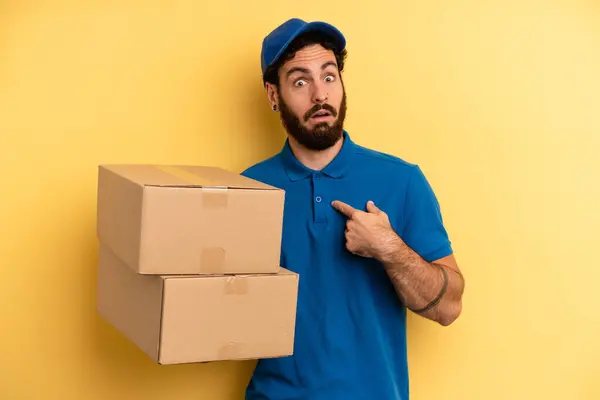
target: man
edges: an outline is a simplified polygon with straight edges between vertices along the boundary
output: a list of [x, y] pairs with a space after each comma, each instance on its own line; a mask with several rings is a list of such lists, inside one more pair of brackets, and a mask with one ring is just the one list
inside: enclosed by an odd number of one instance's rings
[[346, 110], [346, 96], [341, 73], [346, 59], [345, 38], [339, 30], [327, 23], [308, 23], [294, 18], [279, 26], [264, 39], [261, 63], [269, 104], [279, 114], [289, 137], [280, 153], [247, 169], [242, 174], [286, 190], [286, 198], [283, 231], [281, 265], [300, 274], [294, 356], [260, 360], [247, 390], [247, 399], [294, 400], [346, 400], [363, 399], [374, 400], [409, 399], [405, 321], [407, 308], [444, 326], [453, 322], [460, 314], [464, 281], [454, 258], [435, 195], [419, 167], [396, 157], [365, 148], [353, 142], [343, 127]]

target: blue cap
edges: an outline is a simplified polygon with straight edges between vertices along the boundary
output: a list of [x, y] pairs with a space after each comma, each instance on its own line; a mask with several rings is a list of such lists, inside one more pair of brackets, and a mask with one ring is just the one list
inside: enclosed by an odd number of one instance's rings
[[279, 26], [263, 39], [261, 54], [261, 65], [263, 76], [268, 67], [274, 64], [282, 55], [293, 40], [301, 34], [310, 31], [316, 31], [324, 33], [330, 37], [339, 51], [344, 50], [346, 43], [345, 37], [339, 30], [330, 24], [323, 22], [307, 22], [297, 18], [293, 18], [285, 22]]

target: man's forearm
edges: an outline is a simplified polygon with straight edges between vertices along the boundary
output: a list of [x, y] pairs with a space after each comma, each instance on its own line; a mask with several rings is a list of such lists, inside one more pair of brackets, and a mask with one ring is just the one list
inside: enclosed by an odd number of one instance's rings
[[386, 250], [382, 252], [380, 259], [393, 284], [397, 294], [406, 307], [426, 318], [433, 320], [445, 326], [453, 322], [461, 312], [462, 303], [461, 299], [464, 288], [463, 276], [459, 272], [440, 264], [428, 263], [404, 243], [400, 238], [396, 236], [388, 245]]

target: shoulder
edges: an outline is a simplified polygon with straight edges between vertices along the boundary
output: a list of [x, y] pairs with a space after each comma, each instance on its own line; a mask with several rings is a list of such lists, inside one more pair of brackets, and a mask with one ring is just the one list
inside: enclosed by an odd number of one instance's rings
[[262, 181], [271, 180], [269, 179], [279, 175], [283, 170], [279, 154], [277, 154], [252, 165], [243, 170], [240, 174], [246, 177], [257, 180]]
[[359, 163], [363, 166], [386, 174], [400, 174], [409, 177], [414, 175], [423, 174], [418, 164], [410, 162], [405, 159], [398, 156], [394, 155], [370, 148], [365, 147], [360, 145], [356, 145], [356, 156]]
[[440, 204], [427, 178], [419, 165], [405, 160], [400, 157], [363, 147], [357, 147], [357, 154], [360, 168], [374, 172], [382, 176], [387, 189], [395, 192], [395, 200], [399, 201], [396, 206], [390, 205], [390, 209], [399, 209], [398, 229], [407, 245], [427, 261], [432, 261], [443, 257], [452, 254], [452, 247], [443, 221]]
[[406, 160], [398, 156], [362, 146], [356, 145], [356, 155], [359, 169], [366, 172], [369, 176], [377, 176], [382, 178], [384, 182], [389, 182], [391, 187], [397, 190], [407, 198], [413, 198], [415, 203], [427, 199], [433, 199], [437, 201], [436, 196], [432, 187], [420, 165]]

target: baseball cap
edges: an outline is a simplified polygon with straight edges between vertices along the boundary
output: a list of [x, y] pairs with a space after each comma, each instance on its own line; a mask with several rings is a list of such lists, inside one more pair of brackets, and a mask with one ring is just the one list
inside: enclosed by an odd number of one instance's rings
[[347, 44], [344, 35], [335, 27], [328, 23], [319, 21], [307, 22], [298, 18], [292, 18], [281, 24], [265, 37], [262, 44], [261, 57], [261, 65], [263, 76], [268, 67], [274, 64], [282, 55], [293, 40], [301, 34], [310, 31], [316, 31], [324, 33], [330, 37], [339, 51], [343, 50]]

